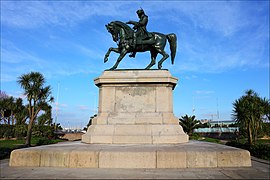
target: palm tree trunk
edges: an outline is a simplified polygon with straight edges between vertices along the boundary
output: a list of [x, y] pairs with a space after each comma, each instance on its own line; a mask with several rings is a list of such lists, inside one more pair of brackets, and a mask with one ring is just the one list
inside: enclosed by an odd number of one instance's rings
[[253, 143], [253, 138], [251, 126], [249, 123], [248, 132], [248, 141], [250, 147]]
[[31, 102], [29, 102], [29, 107], [28, 110], [29, 110], [30, 118], [29, 116], [30, 120], [28, 126], [27, 134], [26, 139], [25, 145], [30, 146], [31, 146], [31, 140], [32, 132], [32, 128], [34, 121], [35, 117], [34, 119], [34, 114], [33, 110], [34, 112], [34, 107], [31, 107], [30, 104], [31, 106]]
[[14, 124], [14, 115], [12, 111], [11, 113], [11, 122], [13, 126]]
[[29, 122], [28, 127], [26, 139], [25, 145], [30, 146], [31, 146], [31, 142], [32, 128], [34, 120], [32, 117]]

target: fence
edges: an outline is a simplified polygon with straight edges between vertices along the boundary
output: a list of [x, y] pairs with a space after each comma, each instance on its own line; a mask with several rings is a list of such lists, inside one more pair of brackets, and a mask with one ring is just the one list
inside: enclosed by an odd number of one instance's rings
[[194, 130], [194, 132], [199, 133], [216, 133], [223, 132], [232, 133], [239, 132], [239, 127], [214, 127], [210, 128], [199, 128]]

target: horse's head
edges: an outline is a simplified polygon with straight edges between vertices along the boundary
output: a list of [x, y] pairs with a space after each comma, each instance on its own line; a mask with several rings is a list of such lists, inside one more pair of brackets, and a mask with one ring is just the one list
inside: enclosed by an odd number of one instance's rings
[[109, 33], [111, 33], [113, 40], [113, 41], [117, 42], [119, 39], [119, 29], [117, 28], [116, 27], [114, 23], [112, 22], [107, 25], [105, 25], [107, 30], [108, 30]]
[[[107, 25], [105, 25], [109, 33], [113, 34], [112, 35], [113, 40], [116, 42], [121, 38], [123, 37], [129, 39], [129, 38], [133, 38], [133, 34], [134, 32], [127, 24], [120, 21], [114, 21], [112, 22]], [[124, 30], [124, 33], [120, 33], [121, 31], [123, 32]]]

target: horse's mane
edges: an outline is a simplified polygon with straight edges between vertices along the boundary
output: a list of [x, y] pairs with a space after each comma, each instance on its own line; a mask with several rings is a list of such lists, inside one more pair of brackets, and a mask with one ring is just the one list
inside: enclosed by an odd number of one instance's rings
[[128, 38], [132, 38], [134, 32], [127, 24], [120, 21], [113, 21], [112, 23], [117, 25], [123, 28], [125, 31], [128, 37]]

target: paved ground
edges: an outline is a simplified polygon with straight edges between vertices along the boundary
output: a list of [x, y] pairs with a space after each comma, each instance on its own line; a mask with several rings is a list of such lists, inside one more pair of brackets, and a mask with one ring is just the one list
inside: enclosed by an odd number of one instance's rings
[[1, 179], [270, 179], [269, 173], [270, 166], [269, 161], [262, 160], [252, 157], [252, 167], [244, 168], [196, 168], [174, 169], [97, 169], [75, 168], [65, 168], [33, 167], [9, 167], [8, 163], [10, 159], [5, 159], [0, 161], [1, 165], [0, 174]]

